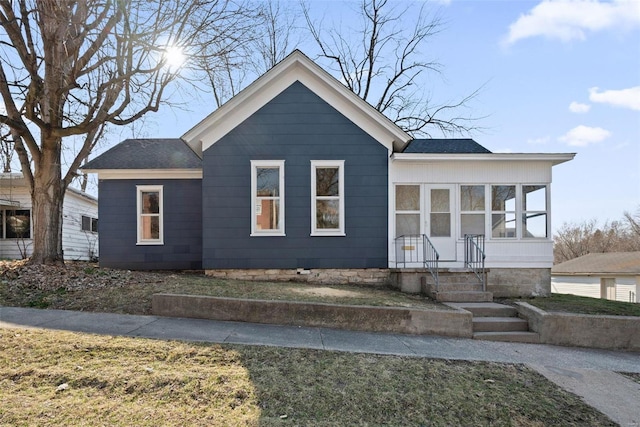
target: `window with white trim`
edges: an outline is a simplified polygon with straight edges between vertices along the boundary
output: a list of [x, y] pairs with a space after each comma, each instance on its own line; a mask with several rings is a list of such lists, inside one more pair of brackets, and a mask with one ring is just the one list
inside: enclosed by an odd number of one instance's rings
[[491, 185], [491, 204], [492, 238], [517, 238], [516, 204], [516, 185]]
[[461, 213], [460, 222], [461, 238], [468, 234], [485, 234], [485, 185], [462, 185], [460, 188], [460, 205]]
[[547, 192], [547, 185], [522, 185], [522, 238], [549, 238]]
[[284, 160], [251, 160], [251, 201], [251, 236], [284, 236], [285, 232], [284, 189]]
[[341, 236], [345, 235], [344, 202], [344, 160], [311, 160], [311, 235], [319, 236], [324, 235]]
[[84, 231], [92, 232], [97, 233], [98, 231], [98, 219], [93, 217], [82, 215], [81, 218], [81, 230]]
[[141, 185], [136, 187], [137, 191], [137, 245], [163, 245], [163, 186], [155, 186]]
[[416, 235], [420, 234], [420, 185], [403, 185], [395, 185], [395, 200], [396, 222], [395, 231], [396, 237], [403, 236]]

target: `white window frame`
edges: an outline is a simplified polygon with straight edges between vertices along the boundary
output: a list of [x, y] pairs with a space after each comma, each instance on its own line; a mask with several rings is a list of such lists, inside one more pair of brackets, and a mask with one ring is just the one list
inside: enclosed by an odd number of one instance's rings
[[[491, 239], [500, 240], [515, 240], [520, 238], [521, 228], [518, 212], [518, 203], [522, 198], [521, 187], [523, 186], [516, 184], [491, 184], [489, 190], [489, 205], [488, 207], [490, 211], [489, 215]], [[493, 210], [493, 195], [494, 187], [513, 187], [514, 191], [514, 196], [513, 209], [509, 210]], [[507, 224], [507, 215], [513, 215], [514, 229], [514, 234], [511, 236], [494, 236], [493, 217], [495, 215], [504, 215], [505, 226]]]
[[[81, 231], [93, 233], [98, 233], [98, 227], [94, 227], [94, 219], [96, 222], [96, 226], [97, 224], [98, 218], [93, 217], [88, 215], [81, 215]], [[89, 225], [88, 229], [84, 229], [84, 218], [87, 218], [89, 223], [88, 225]]]
[[[137, 201], [136, 206], [137, 228], [137, 245], [164, 245], [163, 206], [163, 185], [136, 185], [136, 197]], [[143, 239], [142, 234], [142, 222], [141, 220], [143, 216], [159, 216], [159, 239]], [[142, 192], [158, 192], [159, 196], [159, 214], [143, 214], [142, 211], [143, 206], [142, 201]]]
[[[346, 236], [345, 229], [345, 203], [344, 180], [344, 160], [311, 160], [311, 236]], [[316, 168], [338, 168], [339, 178], [339, 192], [338, 196], [316, 196]], [[339, 227], [335, 229], [318, 229], [316, 225], [317, 223], [317, 200], [339, 200]]]
[[[423, 234], [422, 226], [424, 225], [423, 214], [421, 207], [424, 205], [423, 196], [423, 185], [414, 183], [395, 183], [394, 186], [394, 197], [393, 201], [395, 210], [394, 219], [394, 235], [397, 239], [398, 235], [397, 224], [398, 224], [397, 219], [398, 215], [418, 215], [419, 221], [418, 234]], [[397, 188], [400, 186], [411, 186], [418, 187], [419, 192], [418, 210], [404, 210], [398, 209], [397, 204]]]
[[[552, 239], [552, 236], [550, 222], [551, 217], [550, 210], [550, 186], [545, 183], [528, 183], [520, 185], [520, 199], [519, 208], [521, 209], [520, 220], [520, 227], [522, 234], [521, 238], [524, 240], [548, 240]], [[545, 210], [529, 209], [525, 209], [525, 202], [526, 196], [523, 188], [527, 186], [537, 186], [544, 187], [545, 191]], [[545, 221], [546, 229], [545, 231], [546, 237], [526, 237], [524, 234], [526, 230], [525, 221], [528, 214], [545, 214]]]
[[[251, 160], [251, 214], [251, 232], [250, 236], [254, 237], [261, 236], [286, 236], [285, 227], [285, 160]], [[259, 230], [256, 226], [258, 211], [258, 206], [256, 205], [257, 195], [257, 168], [279, 168], [279, 196], [275, 197], [264, 197], [261, 199], [269, 199], [273, 200], [278, 199], [279, 203], [279, 208], [278, 229], [274, 230]]]

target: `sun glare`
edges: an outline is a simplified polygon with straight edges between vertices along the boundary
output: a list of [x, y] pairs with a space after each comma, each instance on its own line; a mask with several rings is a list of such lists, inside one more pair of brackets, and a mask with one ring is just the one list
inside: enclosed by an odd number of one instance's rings
[[170, 46], [165, 49], [164, 53], [164, 57], [167, 66], [173, 69], [178, 68], [184, 64], [186, 58], [183, 52], [182, 48], [175, 46]]

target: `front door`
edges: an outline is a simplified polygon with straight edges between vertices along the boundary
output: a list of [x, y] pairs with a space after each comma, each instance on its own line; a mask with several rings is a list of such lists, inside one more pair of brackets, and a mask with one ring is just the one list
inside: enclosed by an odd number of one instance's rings
[[440, 261], [456, 261], [456, 256], [455, 221], [454, 208], [455, 198], [453, 185], [426, 185], [424, 190], [425, 216], [424, 231], [436, 249], [440, 256]]

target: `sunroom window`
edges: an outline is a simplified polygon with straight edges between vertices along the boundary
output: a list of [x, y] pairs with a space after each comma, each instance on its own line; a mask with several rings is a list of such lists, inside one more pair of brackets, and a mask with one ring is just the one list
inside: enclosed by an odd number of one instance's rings
[[137, 244], [142, 245], [154, 245], [163, 244], [163, 186], [137, 186]]
[[523, 196], [522, 198], [523, 238], [548, 238], [549, 234], [548, 229], [547, 191], [546, 185], [523, 185], [522, 190]]
[[492, 223], [492, 238], [517, 238], [516, 203], [516, 185], [494, 185], [491, 187]]
[[311, 224], [312, 226], [311, 235], [345, 235], [344, 216], [344, 161], [311, 161], [311, 187], [312, 193]]
[[252, 217], [251, 236], [282, 236], [285, 234], [284, 211], [284, 160], [276, 160], [272, 161], [251, 161], [252, 169]]
[[420, 185], [396, 185], [395, 190], [395, 199], [396, 219], [395, 223], [396, 237], [420, 234]]
[[460, 201], [461, 213], [460, 220], [461, 238], [468, 234], [485, 234], [485, 185], [464, 185], [460, 187]]

